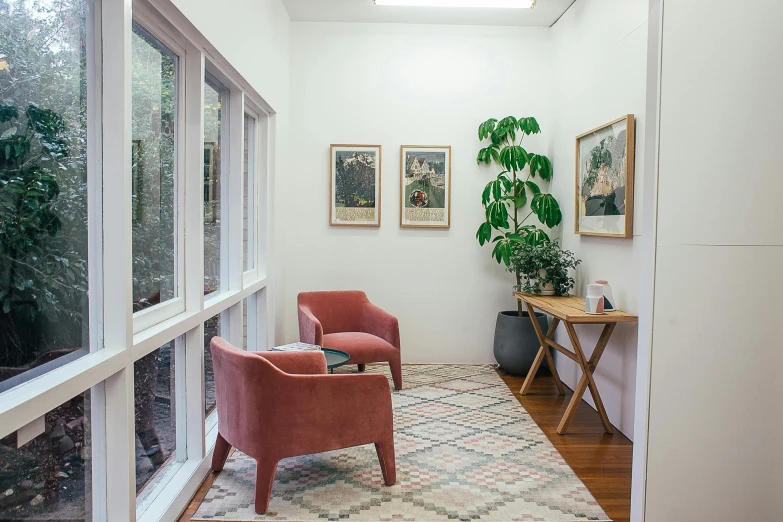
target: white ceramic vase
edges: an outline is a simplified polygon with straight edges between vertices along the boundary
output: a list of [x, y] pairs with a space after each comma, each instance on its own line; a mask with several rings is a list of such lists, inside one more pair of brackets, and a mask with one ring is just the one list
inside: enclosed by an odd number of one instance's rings
[[604, 302], [603, 285], [597, 284], [591, 284], [587, 286], [587, 294], [585, 298], [585, 312], [589, 314], [599, 315], [604, 313]]
[[[539, 287], [539, 291], [540, 295], [546, 295], [548, 296], [555, 295], [555, 289], [551, 283], [541, 284], [540, 282]], [[546, 270], [539, 270], [539, 280], [544, 280], [547, 274]]]

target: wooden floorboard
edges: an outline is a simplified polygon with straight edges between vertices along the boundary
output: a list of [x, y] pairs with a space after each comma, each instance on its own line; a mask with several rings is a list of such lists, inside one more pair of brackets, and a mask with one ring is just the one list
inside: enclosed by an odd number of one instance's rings
[[498, 372], [520, 402], [596, 499], [602, 508], [614, 522], [629, 522], [632, 460], [632, 442], [617, 430], [611, 435], [605, 433], [598, 413], [583, 400], [577, 411], [565, 435], [557, 434], [556, 429], [573, 393], [567, 388], [565, 396], [560, 396], [551, 376], [543, 372], [535, 378], [527, 395], [523, 397], [519, 393], [525, 377], [511, 376], [500, 370]]
[[[537, 375], [528, 394], [524, 398], [518, 394], [525, 377], [510, 376], [499, 370], [500, 376], [514, 393], [516, 397], [596, 499], [602, 508], [614, 522], [629, 522], [632, 458], [632, 442], [618, 431], [611, 435], [605, 433], [598, 413], [583, 401], [573, 419], [566, 435], [558, 435], [556, 429], [572, 394], [567, 388], [565, 396], [559, 396], [552, 377], [548, 375]], [[189, 521], [214, 481], [217, 473], [211, 472], [199, 489], [194, 498], [180, 518], [179, 522]]]

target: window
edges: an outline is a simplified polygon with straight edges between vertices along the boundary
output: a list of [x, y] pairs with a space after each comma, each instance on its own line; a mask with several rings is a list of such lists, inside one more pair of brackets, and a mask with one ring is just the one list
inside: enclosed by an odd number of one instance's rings
[[244, 271], [252, 270], [255, 266], [255, 209], [256, 149], [256, 132], [257, 118], [245, 112], [244, 121], [244, 145], [243, 180], [243, 219]]
[[175, 361], [176, 343], [182, 341], [173, 341], [135, 361], [133, 374], [134, 384], [134, 401], [136, 448], [136, 487], [137, 495], [146, 486], [155, 480], [155, 473], [176, 456]]
[[266, 184], [271, 109], [178, 11], [166, 7], [168, 0], [120, 2], [112, 0], [0, 0], [0, 520], [155, 522], [176, 519], [209, 465], [205, 460], [216, 437], [215, 390], [209, 340], [219, 334], [237, 346], [258, 347], [258, 331], [266, 332], [264, 296], [267, 281], [256, 274], [265, 265], [266, 202], [258, 190]]
[[72, 0], [53, 6], [53, 1], [0, 0], [0, 183], [0, 392], [8, 389], [89, 352], [88, 323], [87, 144], [90, 137], [87, 133], [87, 33], [90, 14], [89, 3], [84, 0]]
[[221, 314], [218, 314], [204, 322], [204, 385], [205, 407], [205, 416], [210, 415], [216, 406], [215, 392], [214, 375], [210, 345], [212, 338], [218, 336], [222, 336], [221, 327]]
[[224, 139], [223, 120], [225, 116], [224, 103], [226, 95], [223, 88], [215, 79], [208, 75], [205, 80], [204, 89], [204, 292], [205, 296], [219, 291], [221, 284], [221, 232], [222, 218], [221, 197], [224, 156]]
[[178, 262], [177, 174], [178, 88], [178, 57], [139, 25], [134, 22], [132, 38], [132, 143], [131, 149], [133, 253], [133, 308], [136, 312], [170, 300], [177, 296], [180, 287]]
[[10, 435], [0, 441], [0, 487], [2, 498], [0, 505], [0, 520], [92, 520], [90, 512], [92, 485], [91, 464], [90, 395], [88, 391], [65, 402], [36, 421], [37, 427], [31, 440], [23, 432]]

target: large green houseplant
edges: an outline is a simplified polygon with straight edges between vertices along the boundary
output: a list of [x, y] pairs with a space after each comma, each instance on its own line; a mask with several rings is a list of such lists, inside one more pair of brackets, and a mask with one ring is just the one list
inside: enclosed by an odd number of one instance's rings
[[[552, 162], [544, 155], [530, 152], [523, 147], [523, 138], [542, 132], [538, 123], [534, 117], [517, 118], [509, 116], [499, 120], [492, 117], [478, 127], [478, 139], [486, 145], [478, 151], [478, 164], [495, 165], [500, 171], [484, 188], [481, 201], [485, 211], [485, 219], [475, 235], [480, 244], [493, 243], [492, 257], [515, 275], [516, 283], [515, 288], [522, 288], [523, 279], [530, 277], [520, 271], [520, 264], [514, 262], [515, 253], [520, 245], [539, 245], [551, 241], [544, 227], [551, 229], [561, 223], [562, 215], [559, 204], [554, 196], [542, 190], [540, 184], [548, 184], [553, 176]], [[524, 374], [529, 370], [538, 347], [538, 342], [527, 314], [519, 301], [517, 311], [499, 312], [496, 325], [494, 351], [499, 364], [509, 373]], [[538, 323], [546, 329], [546, 315], [537, 313]]]

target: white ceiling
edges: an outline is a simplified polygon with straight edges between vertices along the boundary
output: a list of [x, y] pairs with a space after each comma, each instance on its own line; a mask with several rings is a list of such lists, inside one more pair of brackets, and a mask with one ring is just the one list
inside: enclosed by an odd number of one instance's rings
[[575, 0], [538, 0], [535, 9], [476, 9], [375, 6], [372, 0], [282, 0], [292, 21], [323, 22], [397, 23], [443, 24], [458, 25], [536, 26], [551, 27]]

